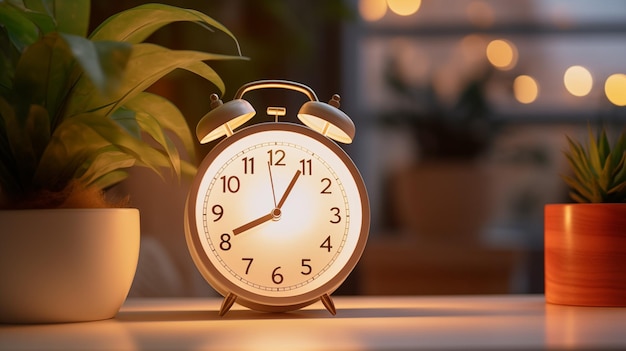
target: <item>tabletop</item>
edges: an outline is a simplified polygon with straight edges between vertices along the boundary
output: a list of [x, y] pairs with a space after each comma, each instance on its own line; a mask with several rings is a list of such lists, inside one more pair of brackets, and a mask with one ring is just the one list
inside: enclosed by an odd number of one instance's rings
[[0, 350], [44, 350], [51, 349], [74, 350], [354, 350], [375, 350], [464, 349], [496, 350], [563, 349], [626, 349], [626, 308], [600, 308], [565, 306], [546, 304], [543, 295], [479, 295], [473, 296], [440, 296], [396, 297], [374, 296], [350, 297], [344, 296], [334, 297], [337, 313], [334, 317], [326, 311], [320, 302], [301, 310], [287, 313], [268, 313], [252, 311], [237, 305], [223, 317], [218, 316], [221, 298], [128, 299], [115, 318], [97, 322], [39, 325], [0, 325]]

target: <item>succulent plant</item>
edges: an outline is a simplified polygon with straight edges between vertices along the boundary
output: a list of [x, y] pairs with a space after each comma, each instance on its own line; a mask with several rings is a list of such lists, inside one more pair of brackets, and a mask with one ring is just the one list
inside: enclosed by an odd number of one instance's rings
[[[225, 84], [205, 60], [242, 59], [236, 38], [224, 26], [201, 12], [160, 4], [146, 4], [120, 12], [108, 18], [87, 37], [90, 0], [0, 0], [0, 208], [106, 207], [106, 203], [89, 200], [78, 203], [72, 200], [99, 194], [128, 177], [127, 169], [134, 166], [146, 167], [160, 174], [168, 168], [178, 175], [195, 173], [195, 166], [182, 158], [172, 136], [181, 140], [184, 149], [190, 154], [194, 153], [193, 139], [185, 119], [177, 107], [163, 97], [144, 91], [157, 80], [176, 69], [187, 70], [211, 82], [223, 93]], [[210, 30], [217, 29], [234, 39], [239, 55], [222, 55], [199, 51], [173, 50], [143, 41], [153, 33], [171, 22], [192, 22]]]
[[595, 135], [589, 126], [589, 139], [586, 148], [579, 142], [567, 137], [569, 149], [565, 154], [574, 176], [561, 176], [570, 188], [570, 195], [573, 200], [583, 203], [621, 203], [626, 202], [626, 127], [621, 133], [616, 142], [612, 146], [603, 127], [596, 139]]

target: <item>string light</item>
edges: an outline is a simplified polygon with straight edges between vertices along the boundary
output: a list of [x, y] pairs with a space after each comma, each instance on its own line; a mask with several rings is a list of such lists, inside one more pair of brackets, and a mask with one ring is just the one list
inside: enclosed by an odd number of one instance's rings
[[617, 106], [626, 106], [626, 74], [614, 74], [609, 76], [605, 82], [605, 93], [607, 97], [610, 102]]
[[412, 15], [418, 11], [421, 5], [421, 0], [387, 0], [387, 4], [390, 10], [395, 13], [401, 16], [408, 16]]
[[564, 75], [564, 84], [566, 88], [569, 93], [575, 96], [582, 97], [588, 95], [592, 88], [593, 83], [593, 79], [591, 74], [585, 67], [576, 65], [577, 66], [572, 66], [567, 69]]
[[513, 85], [514, 95], [517, 101], [524, 104], [529, 104], [535, 101], [538, 95], [538, 91], [539, 91], [537, 82], [531, 77], [527, 75], [521, 75], [514, 79]]
[[360, 0], [358, 6], [359, 12], [362, 18], [369, 22], [374, 22], [379, 20], [384, 17], [387, 11], [387, 0]]

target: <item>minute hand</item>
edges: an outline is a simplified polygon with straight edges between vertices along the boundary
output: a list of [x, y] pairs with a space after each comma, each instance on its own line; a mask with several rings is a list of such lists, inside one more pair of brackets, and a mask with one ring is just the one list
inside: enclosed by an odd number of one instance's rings
[[292, 190], [296, 182], [301, 174], [301, 170], [297, 170], [294, 176], [285, 191], [285, 192], [279, 201], [277, 205], [277, 209], [281, 209], [288, 196]]

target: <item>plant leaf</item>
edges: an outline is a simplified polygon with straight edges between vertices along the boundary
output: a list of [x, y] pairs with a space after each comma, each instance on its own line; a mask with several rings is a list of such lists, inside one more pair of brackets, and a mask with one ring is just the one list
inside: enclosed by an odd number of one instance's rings
[[132, 130], [129, 134], [140, 140], [142, 139], [141, 131], [145, 132], [155, 140], [169, 156], [170, 162], [177, 176], [180, 176], [180, 157], [177, 149], [172, 141], [164, 134], [162, 129], [157, 120], [145, 113], [132, 110], [125, 108], [120, 108], [111, 115], [111, 119], [126, 130]]
[[572, 169], [573, 170], [578, 181], [584, 184], [588, 182], [596, 176], [592, 171], [585, 151], [581, 144], [567, 137], [568, 142], [569, 146], [569, 154], [567, 153], [565, 154]]
[[225, 85], [223, 81], [217, 73], [209, 66], [203, 62], [200, 61], [196, 62], [192, 62], [179, 68], [186, 70], [206, 79], [216, 86], [223, 95], [225, 91]]
[[141, 128], [135, 117], [135, 111], [123, 108], [120, 108], [113, 113], [110, 117], [115, 123], [126, 131], [130, 135], [137, 139], [141, 140]]
[[52, 45], [52, 51], [49, 66], [47, 85], [46, 99], [45, 106], [51, 119], [50, 126], [56, 125], [56, 120], [59, 116], [59, 109], [66, 95], [71, 82], [73, 67], [75, 64], [72, 53], [66, 42], [60, 37], [58, 33], [51, 33], [45, 36], [50, 38], [50, 45]]
[[58, 109], [65, 94], [69, 78], [69, 74], [73, 61], [70, 51], [64, 40], [60, 39], [58, 33], [50, 33], [29, 47], [25, 50], [16, 66], [13, 103], [16, 109], [16, 115], [21, 124], [25, 123], [32, 104], [44, 106], [48, 110], [48, 114], [51, 120], [49, 123], [53, 123]]
[[185, 118], [177, 107], [169, 101], [161, 96], [145, 92], [142, 92], [126, 102], [125, 107], [137, 112], [148, 114], [157, 120], [163, 130], [170, 131], [181, 140], [186, 151], [191, 159], [195, 161], [195, 147], [194, 138]]
[[[16, 117], [14, 110], [4, 99], [0, 99], [0, 115], [2, 115], [4, 122], [4, 130], [6, 134], [6, 140], [10, 149], [12, 154], [12, 158], [16, 161], [16, 165], [18, 169], [19, 179], [27, 182], [29, 178], [36, 166], [37, 160], [30, 135], [24, 127], [25, 123], [21, 123]], [[27, 120], [29, 115], [27, 114]]]
[[103, 189], [114, 184], [109, 184], [103, 185], [103, 180], [110, 180], [114, 178], [105, 177], [108, 175], [107, 174], [115, 172], [121, 169], [131, 168], [136, 162], [135, 158], [125, 153], [121, 152], [116, 148], [111, 146], [100, 149], [96, 154], [95, 157], [84, 164], [87, 168], [82, 175], [77, 175], [76, 178], [82, 183], [88, 186], [92, 186], [92, 183], [99, 182], [98, 188]]
[[588, 147], [589, 149], [588, 156], [590, 161], [591, 169], [595, 175], [600, 175], [603, 168], [601, 158], [599, 151], [598, 144], [594, 135], [590, 127], [588, 129], [589, 139], [589, 143]]
[[123, 79], [124, 70], [131, 55], [132, 46], [126, 43], [108, 41], [94, 42], [84, 38], [74, 35], [62, 34], [63, 39], [67, 42], [73, 55], [79, 63], [92, 84], [98, 89], [100, 93], [109, 94], [116, 90], [120, 85]]
[[26, 4], [26, 8], [22, 10], [23, 15], [35, 24], [38, 28], [41, 34], [44, 35], [56, 31], [56, 23], [51, 13], [49, 13], [45, 7], [41, 2], [37, 3], [36, 1], [30, 1], [29, 4]]
[[[59, 38], [58, 33], [50, 33], [29, 47], [21, 57], [17, 67], [15, 80], [20, 83], [15, 86], [16, 94], [23, 110], [32, 103], [38, 104], [46, 107], [50, 116], [55, 113], [62, 99], [68, 79], [68, 72], [72, 64], [71, 52], [65, 42]], [[23, 98], [31, 96], [30, 100]]]
[[144, 113], [137, 113], [136, 118], [142, 129], [144, 131], [150, 135], [162, 148], [168, 155], [170, 159], [170, 162], [177, 176], [180, 177], [181, 173], [180, 155], [174, 143], [164, 132], [158, 120], [151, 115]]
[[180, 21], [193, 22], [210, 26], [216, 28], [230, 36], [235, 42], [237, 46], [237, 53], [241, 56], [239, 45], [234, 35], [224, 26], [210, 17], [198, 11], [180, 8], [162, 4], [145, 4], [124, 11], [110, 17], [96, 28], [89, 37], [93, 40], [104, 40], [125, 41], [133, 43], [140, 43], [160, 28], [171, 23]]
[[587, 200], [581, 202], [591, 202], [594, 196], [594, 192], [593, 189], [588, 188], [585, 183], [578, 182], [572, 178], [564, 175], [561, 176], [567, 185], [581, 197]]
[[598, 154], [601, 166], [604, 168], [607, 161], [607, 159], [610, 154], [611, 150], [606, 131], [603, 127], [598, 138]]
[[50, 119], [47, 111], [44, 107], [37, 105], [31, 105], [30, 111], [26, 123], [26, 134], [30, 136], [30, 142], [31, 142], [33, 151], [37, 160], [40, 158], [50, 139]]
[[606, 197], [606, 191], [603, 189], [599, 183], [598, 179], [593, 179], [592, 185], [594, 186], [592, 187], [593, 193], [593, 197], [591, 198], [591, 202], [594, 203], [600, 203], [605, 201], [603, 201]]
[[54, 0], [54, 13], [58, 32], [84, 37], [86, 37], [89, 23], [91, 0]]
[[[206, 60], [242, 59], [238, 56], [228, 56], [194, 51], [172, 50], [153, 44], [142, 43], [133, 45], [132, 53], [127, 65], [124, 79], [120, 87], [107, 98], [93, 93], [93, 86], [83, 79], [79, 80], [73, 91], [68, 105], [67, 116], [71, 116], [86, 111], [93, 111], [103, 108], [107, 108], [109, 114], [126, 103], [126, 102], [164, 76], [176, 69], [181, 68], [185, 69], [190, 66], [195, 69], [198, 62]], [[215, 78], [213, 74], [206, 71], [200, 73], [207, 73], [202, 77], [214, 83]], [[194, 73], [201, 72], [196, 69]]]
[[21, 11], [12, 6], [7, 1], [0, 1], [0, 22], [7, 31], [10, 39], [13, 44], [20, 52], [24, 51], [26, 47], [36, 42], [39, 38], [39, 30], [35, 24]]
[[48, 187], [54, 187], [54, 184], [66, 182], [81, 168], [85, 169], [84, 165], [94, 153], [101, 149], [112, 145], [121, 152], [133, 157], [137, 160], [137, 165], [148, 167], [161, 176], [160, 168], [171, 166], [169, 158], [165, 153], [155, 149], [143, 141], [139, 140], [127, 133], [111, 119], [103, 117], [101, 113], [92, 112], [75, 116], [62, 122], [55, 131], [48, 146], [43, 155], [35, 176], [38, 184], [48, 184]]
[[47, 15], [52, 18], [54, 15], [54, 0], [24, 0], [24, 5], [27, 9]]
[[33, 183], [41, 187], [49, 189], [62, 188], [78, 173], [81, 168], [84, 169], [84, 164], [97, 150], [112, 145], [90, 128], [85, 126], [84, 122], [79, 119], [75, 121], [71, 120], [65, 120], [55, 129], [47, 146], [42, 155], [33, 179]]
[[[624, 156], [626, 152], [626, 127], [621, 133], [613, 147], [610, 158], [610, 162], [612, 163], [613, 167], [613, 175], [621, 170], [624, 166], [626, 162], [624, 159]], [[626, 182], [626, 179], [622, 180]]]
[[16, 48], [11, 44], [9, 36], [5, 28], [0, 25], [0, 47], [5, 48], [4, 50], [0, 50], [0, 96], [6, 96], [10, 95], [12, 89], [16, 66], [19, 58], [19, 54]]
[[14, 110], [4, 98], [0, 97], [0, 114], [3, 122], [0, 126], [1, 135], [0, 136], [0, 141], [2, 149], [0, 154], [3, 168], [3, 173], [6, 166], [6, 173], [10, 169], [11, 173], [6, 175], [6, 179], [3, 174], [3, 182], [7, 187], [2, 189], [8, 192], [23, 190], [36, 166], [36, 162], [35, 158], [28, 135], [24, 135], [24, 131], [17, 122]]
[[616, 173], [614, 174], [613, 181], [613, 185], [615, 186], [624, 183], [626, 183], [626, 151], [622, 151], [622, 157], [621, 161], [618, 166], [615, 170]]
[[590, 200], [581, 196], [577, 193], [573, 191], [570, 191], [569, 194], [571, 198], [575, 201], [579, 203], [587, 203], [591, 202]]
[[106, 189], [125, 180], [128, 176], [128, 172], [121, 170], [117, 170], [105, 174], [89, 183], [89, 186], [93, 186], [102, 189]]

